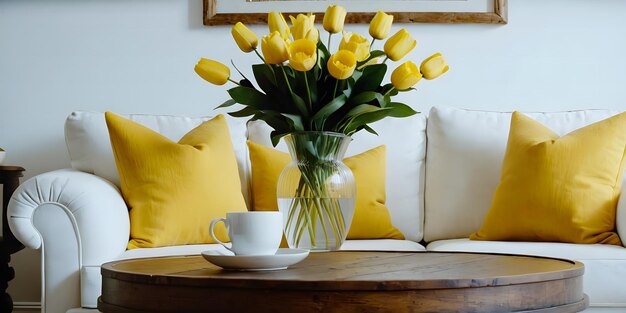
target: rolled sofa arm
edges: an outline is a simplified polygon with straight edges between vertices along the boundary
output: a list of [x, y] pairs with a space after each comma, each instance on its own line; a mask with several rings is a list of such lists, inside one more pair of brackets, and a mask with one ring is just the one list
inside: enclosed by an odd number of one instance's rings
[[[10, 228], [18, 240], [28, 247], [42, 250], [42, 306], [44, 312], [62, 312], [78, 306], [95, 307], [99, 290], [89, 290], [88, 294], [81, 293], [81, 281], [99, 279], [99, 267], [102, 263], [111, 261], [126, 250], [130, 229], [128, 212], [124, 200], [115, 185], [100, 177], [73, 169], [64, 169], [38, 175], [24, 182], [14, 193], [8, 205], [8, 221]], [[85, 269], [91, 269], [98, 277], [86, 277]]]
[[616, 214], [616, 225], [617, 233], [621, 239], [622, 243], [626, 248], [626, 173], [624, 173], [622, 182], [620, 198], [617, 205]]

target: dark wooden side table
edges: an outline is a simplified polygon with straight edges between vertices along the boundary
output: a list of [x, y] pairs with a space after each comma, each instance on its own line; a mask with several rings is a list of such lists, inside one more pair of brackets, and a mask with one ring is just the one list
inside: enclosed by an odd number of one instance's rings
[[0, 312], [12, 312], [13, 308], [12, 298], [6, 291], [8, 287], [8, 282], [16, 276], [13, 268], [9, 266], [10, 259], [11, 255], [25, 248], [15, 237], [10, 230], [8, 225], [7, 208], [10, 199], [14, 191], [19, 185], [19, 178], [23, 176], [24, 168], [17, 166], [0, 166], [0, 182], [3, 186], [2, 221], [2, 236], [0, 239]]

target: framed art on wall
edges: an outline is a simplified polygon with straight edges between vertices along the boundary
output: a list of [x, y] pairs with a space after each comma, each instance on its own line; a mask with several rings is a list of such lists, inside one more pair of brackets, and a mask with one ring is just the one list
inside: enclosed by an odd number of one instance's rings
[[323, 0], [204, 0], [203, 19], [205, 25], [235, 24], [238, 20], [248, 24], [267, 23], [267, 12], [278, 11], [288, 14], [293, 13], [305, 13], [312, 12], [321, 16], [329, 5], [334, 4], [346, 7], [348, 14], [345, 22], [354, 23], [368, 23], [377, 11], [383, 11], [394, 16], [394, 22], [403, 23], [476, 23], [507, 24], [507, 0], [339, 0], [335, 1]]

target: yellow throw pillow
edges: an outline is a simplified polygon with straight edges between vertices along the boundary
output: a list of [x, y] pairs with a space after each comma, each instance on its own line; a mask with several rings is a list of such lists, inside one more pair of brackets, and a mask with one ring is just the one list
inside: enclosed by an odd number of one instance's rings
[[[212, 219], [225, 216], [227, 212], [247, 210], [242, 193], [236, 160], [225, 118], [221, 115], [203, 123], [189, 132], [176, 143], [146, 127], [107, 111], [105, 116], [115, 159], [120, 178], [122, 194], [130, 210], [131, 236], [127, 249], [189, 244], [214, 243], [208, 232], [209, 223]], [[222, 241], [227, 240], [227, 231], [220, 223], [216, 229], [216, 236]]]
[[[355, 211], [351, 226], [347, 236], [348, 239], [404, 239], [403, 234], [392, 225], [388, 209], [385, 204], [386, 198], [385, 184], [386, 168], [386, 146], [380, 146], [360, 154], [344, 159], [343, 162], [352, 170], [356, 184], [357, 195]], [[278, 210], [276, 191], [277, 191], [277, 182], [281, 172], [291, 160], [289, 154], [252, 142], [248, 141], [252, 171], [252, 201], [254, 210], [263, 211], [274, 211]]]
[[502, 167], [501, 180], [495, 192], [491, 207], [480, 230], [469, 237], [474, 240], [548, 241], [591, 244], [596, 243], [621, 245], [620, 239], [615, 232], [616, 206], [620, 193], [625, 164], [626, 134], [626, 112], [576, 130], [562, 137], [521, 113], [513, 112], [508, 143]]

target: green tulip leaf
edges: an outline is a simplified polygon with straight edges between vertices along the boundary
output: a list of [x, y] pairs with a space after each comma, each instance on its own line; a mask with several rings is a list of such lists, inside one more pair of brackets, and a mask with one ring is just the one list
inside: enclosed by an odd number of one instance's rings
[[374, 129], [367, 125], [363, 125], [363, 129], [364, 129], [370, 133], [378, 136], [379, 135]]
[[292, 101], [295, 106], [302, 116], [309, 116], [307, 108], [306, 103], [300, 96], [294, 93], [291, 93], [291, 95]]
[[374, 91], [378, 89], [384, 78], [387, 68], [386, 64], [376, 64], [365, 67], [361, 76], [355, 83], [353, 88], [353, 92], [360, 93], [366, 91]]
[[241, 110], [234, 112], [227, 113], [231, 116], [236, 117], [242, 117], [251, 116], [257, 113], [259, 111], [253, 107], [249, 106], [246, 106]]
[[419, 113], [407, 105], [402, 103], [396, 102], [390, 102], [388, 106], [387, 107], [391, 109], [390, 113], [389, 114], [390, 117], [395, 117], [399, 118], [403, 117], [407, 117]]
[[216, 107], [216, 109], [219, 108], [229, 107], [237, 103], [236, 101], [232, 99], [229, 99], [227, 100], [223, 103], [220, 105]]
[[335, 112], [345, 104], [347, 99], [346, 95], [341, 95], [335, 98], [331, 101], [323, 106], [312, 118], [311, 121], [316, 125], [318, 129], [323, 129], [324, 123], [328, 117]]
[[319, 40], [317, 45], [318, 53], [318, 54], [323, 55], [326, 57], [330, 57], [331, 54], [330, 53], [326, 46], [325, 46], [321, 40]]
[[384, 95], [380, 94], [381, 93], [376, 93], [376, 99], [380, 107], [383, 108], [387, 107], [391, 100], [390, 96], [388, 94]]
[[270, 133], [270, 135], [271, 141], [273, 146], [276, 147], [279, 142], [281, 138], [288, 134], [288, 132], [280, 132], [275, 130]]
[[381, 110], [379, 107], [367, 104], [360, 104], [355, 107], [349, 111], [346, 115], [346, 117], [353, 118], [362, 114], [366, 113], [375, 112]]
[[246, 79], [241, 79], [239, 83], [241, 87], [242, 86], [252, 88], [254, 88], [254, 86], [250, 80]]
[[276, 89], [276, 80], [274, 75], [274, 71], [272, 67], [266, 64], [256, 64], [251, 66], [257, 83], [262, 90], [267, 94], [275, 93]]
[[293, 128], [294, 130], [299, 131], [304, 131], [304, 125], [301, 116], [292, 114], [286, 114], [282, 113], [281, 115], [282, 115], [287, 118], [289, 123]]
[[389, 116], [391, 109], [389, 108], [377, 108], [377, 110], [363, 113], [360, 114], [351, 119], [351, 120], [346, 126], [343, 133], [350, 135], [357, 131], [361, 126], [361, 128], [370, 123], [375, 122]]
[[343, 85], [342, 86], [343, 93], [349, 98], [351, 95], [354, 89], [355, 82], [354, 75], [353, 77], [349, 77], [348, 79], [340, 81]]
[[367, 91], [361, 93], [354, 96], [350, 99], [350, 102], [356, 104], [365, 104], [370, 102], [376, 99], [380, 96], [382, 99], [382, 95], [376, 92], [372, 91]]
[[250, 119], [251, 121], [258, 120], [263, 120], [271, 127], [275, 130], [279, 132], [283, 132], [287, 133], [291, 130], [290, 126], [285, 117], [278, 113], [271, 111], [259, 111]]
[[254, 107], [258, 109], [262, 109], [266, 107], [270, 102], [271, 104], [271, 99], [264, 94], [260, 92], [254, 88], [242, 86], [238, 86], [228, 90], [229, 94], [233, 100], [240, 104]]
[[357, 69], [371, 60], [378, 57], [385, 55], [385, 52], [380, 50], [374, 50], [370, 52], [370, 56], [366, 59], [360, 62], [357, 62]]

